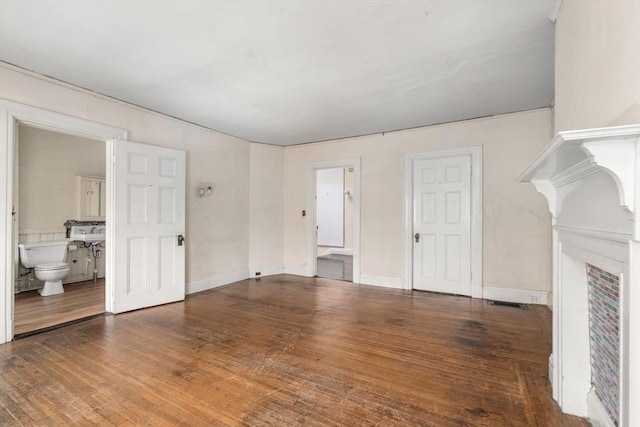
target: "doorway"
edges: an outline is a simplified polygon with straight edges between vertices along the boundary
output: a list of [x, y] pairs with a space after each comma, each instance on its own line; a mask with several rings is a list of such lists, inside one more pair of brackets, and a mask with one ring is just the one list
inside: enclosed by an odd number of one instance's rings
[[482, 147], [463, 148], [406, 155], [405, 182], [405, 280], [407, 288], [477, 297], [482, 298]]
[[308, 166], [307, 205], [307, 237], [308, 241], [307, 260], [308, 276], [312, 277], [317, 276], [360, 283], [360, 158], [313, 163]]
[[[110, 150], [111, 140], [126, 139], [127, 132], [122, 129], [73, 117], [10, 101], [0, 99], [0, 166], [6, 173], [0, 174], [0, 188], [5, 189], [4, 196], [0, 198], [0, 259], [4, 261], [3, 269], [4, 273], [0, 277], [0, 318], [4, 326], [0, 329], [0, 344], [10, 341], [14, 338], [14, 308], [15, 276], [19, 264], [18, 247], [14, 243], [18, 241], [18, 227], [13, 224], [17, 222], [18, 192], [18, 132], [21, 125], [72, 135], [98, 141], [107, 141], [107, 150]], [[110, 272], [112, 268], [111, 245], [107, 245], [105, 253], [106, 277], [104, 288], [104, 294], [106, 311], [111, 311], [112, 299], [113, 276]], [[113, 172], [110, 162], [106, 162], [106, 200], [110, 199], [110, 184]], [[106, 211], [106, 228], [107, 242], [112, 231], [109, 221], [113, 208]]]
[[342, 167], [316, 170], [316, 187], [317, 253], [317, 277], [353, 282], [353, 181], [354, 167]]
[[47, 296], [39, 295], [44, 282], [38, 278], [33, 269], [25, 267], [20, 255], [14, 274], [14, 335], [19, 336], [105, 313], [105, 273], [104, 242], [87, 243], [78, 241], [68, 241], [70, 224], [82, 221], [104, 228], [106, 208], [106, 142], [19, 124], [16, 143], [17, 151], [14, 173], [17, 182], [14, 203], [17, 212], [14, 216], [14, 246], [58, 242], [67, 242], [66, 262], [70, 271], [62, 278], [64, 293]]

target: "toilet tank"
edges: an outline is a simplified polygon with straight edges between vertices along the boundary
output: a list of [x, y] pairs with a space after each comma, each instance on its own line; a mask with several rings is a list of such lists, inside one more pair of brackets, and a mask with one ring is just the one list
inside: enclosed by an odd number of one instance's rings
[[45, 241], [41, 242], [19, 243], [19, 248], [20, 260], [23, 266], [27, 268], [32, 268], [40, 264], [56, 262], [62, 262], [66, 261], [68, 241]]

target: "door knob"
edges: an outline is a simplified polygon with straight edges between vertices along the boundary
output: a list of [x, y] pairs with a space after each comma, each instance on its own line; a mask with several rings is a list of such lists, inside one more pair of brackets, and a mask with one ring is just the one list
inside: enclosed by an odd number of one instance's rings
[[414, 239], [415, 237], [415, 242], [418, 243], [420, 238], [420, 234], [419, 233], [415, 233]]
[[183, 246], [183, 244], [185, 240], [184, 236], [182, 235], [178, 235], [177, 238], [178, 242], [178, 246]]

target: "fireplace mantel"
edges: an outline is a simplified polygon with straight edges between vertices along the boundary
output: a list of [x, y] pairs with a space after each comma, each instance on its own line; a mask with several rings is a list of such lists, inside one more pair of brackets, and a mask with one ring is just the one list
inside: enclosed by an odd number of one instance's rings
[[619, 426], [640, 426], [640, 345], [640, 124], [587, 130], [559, 132], [535, 162], [518, 178], [522, 182], [530, 182], [546, 197], [552, 217], [553, 251], [553, 352], [550, 358], [550, 378], [552, 382], [553, 394], [563, 411], [590, 418], [594, 425], [614, 425], [611, 413], [606, 410], [592, 388], [590, 355], [588, 291], [586, 264], [593, 265], [620, 278], [619, 309], [619, 380], [617, 421]]

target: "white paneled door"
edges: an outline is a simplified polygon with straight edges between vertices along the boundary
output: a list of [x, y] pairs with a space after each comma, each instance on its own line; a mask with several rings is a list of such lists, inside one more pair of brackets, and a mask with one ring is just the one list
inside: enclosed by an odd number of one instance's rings
[[115, 144], [116, 160], [114, 186], [116, 208], [114, 218], [114, 309], [116, 313], [182, 300], [185, 294], [185, 249], [183, 236], [185, 232], [185, 151], [176, 150], [119, 140]]
[[414, 160], [413, 181], [413, 287], [415, 289], [471, 296], [471, 156], [461, 156], [419, 160]]

